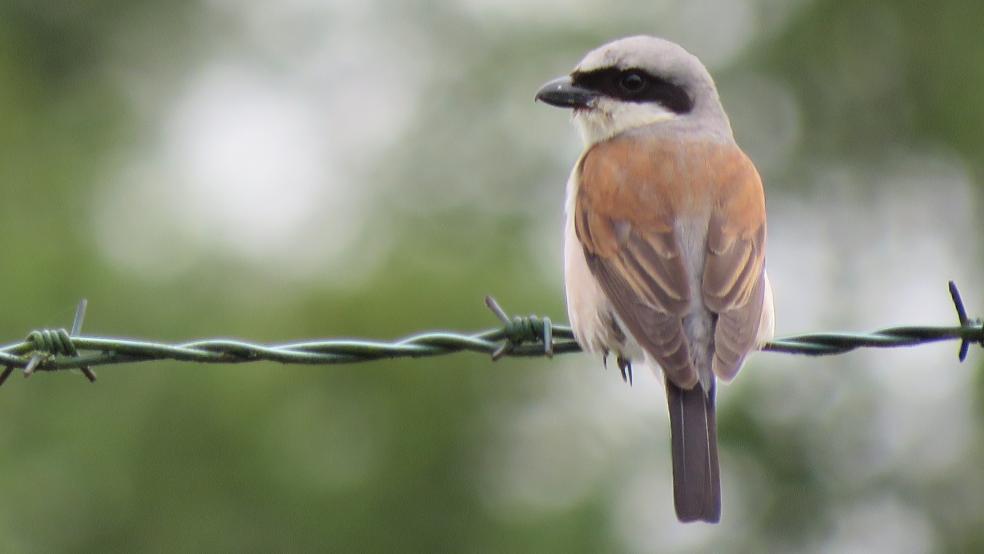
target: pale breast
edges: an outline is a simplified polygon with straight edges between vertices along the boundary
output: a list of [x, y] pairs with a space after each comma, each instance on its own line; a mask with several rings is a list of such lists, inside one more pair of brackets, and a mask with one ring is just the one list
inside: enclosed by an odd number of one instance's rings
[[564, 248], [564, 273], [566, 300], [569, 321], [579, 344], [585, 351], [602, 353], [613, 352], [618, 353], [629, 359], [642, 359], [642, 350], [625, 330], [623, 325], [619, 322], [613, 307], [589, 269], [585, 259], [583, 248], [576, 235], [574, 223], [572, 199], [576, 197], [578, 186], [576, 168], [567, 182], [567, 207], [565, 211]]

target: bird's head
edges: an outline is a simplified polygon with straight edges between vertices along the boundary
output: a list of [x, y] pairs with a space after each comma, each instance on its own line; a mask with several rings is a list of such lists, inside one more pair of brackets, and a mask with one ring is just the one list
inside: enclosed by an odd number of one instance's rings
[[648, 36], [635, 36], [614, 41], [589, 52], [569, 75], [549, 82], [538, 91], [536, 99], [557, 107], [571, 108], [585, 143], [591, 145], [631, 129], [672, 121], [690, 120], [694, 123], [726, 130], [730, 136], [730, 126], [721, 106], [713, 79], [699, 60], [680, 46], [667, 40]]

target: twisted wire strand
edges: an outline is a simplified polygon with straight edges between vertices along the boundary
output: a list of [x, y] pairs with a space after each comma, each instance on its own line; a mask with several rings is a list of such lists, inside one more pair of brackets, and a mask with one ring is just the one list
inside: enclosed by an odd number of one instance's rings
[[[581, 351], [569, 326], [554, 325], [548, 317], [510, 317], [490, 296], [485, 302], [502, 323], [501, 327], [468, 334], [443, 331], [426, 332], [391, 341], [356, 339], [334, 339], [266, 345], [231, 339], [210, 339], [171, 344], [160, 342], [79, 335], [86, 306], [84, 299], [79, 305], [71, 332], [61, 329], [41, 329], [30, 332], [25, 340], [0, 347], [0, 366], [7, 366], [0, 375], [0, 386], [17, 367], [28, 377], [35, 371], [54, 371], [79, 368], [91, 382], [96, 378], [91, 366], [164, 360], [198, 363], [221, 363], [225, 364], [270, 361], [286, 364], [328, 365], [364, 362], [392, 358], [413, 358], [443, 355], [466, 351], [490, 354], [494, 360], [504, 356], [523, 357], [545, 357]], [[764, 351], [815, 356], [842, 354], [860, 348], [904, 347], [949, 340], [961, 340], [959, 359], [963, 360], [971, 343], [984, 344], [984, 323], [979, 319], [968, 319], [957, 285], [950, 281], [950, 292], [959, 320], [959, 326], [918, 326], [896, 327], [868, 333], [814, 333], [776, 339], [763, 347]]]

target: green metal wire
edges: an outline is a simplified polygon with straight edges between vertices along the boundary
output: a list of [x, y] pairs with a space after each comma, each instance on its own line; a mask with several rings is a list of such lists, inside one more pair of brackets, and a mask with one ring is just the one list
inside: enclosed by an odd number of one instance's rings
[[[580, 351], [570, 327], [552, 324], [550, 318], [528, 317], [509, 317], [490, 296], [485, 302], [502, 323], [501, 327], [469, 334], [439, 331], [421, 333], [390, 342], [358, 339], [335, 339], [267, 345], [228, 339], [213, 339], [171, 344], [149, 341], [79, 335], [86, 305], [84, 300], [80, 303], [71, 332], [61, 329], [44, 329], [32, 331], [25, 340], [0, 347], [0, 366], [7, 366], [0, 376], [0, 385], [19, 367], [27, 377], [36, 371], [81, 370], [91, 382], [96, 378], [92, 366], [160, 360], [224, 364], [269, 361], [291, 364], [325, 365], [364, 362], [392, 358], [414, 358], [444, 355], [465, 351], [489, 354], [494, 360], [504, 356], [541, 357]], [[780, 338], [763, 346], [764, 351], [815, 356], [841, 354], [859, 348], [881, 348], [911, 346], [947, 340], [961, 340], [959, 359], [963, 360], [971, 343], [984, 344], [984, 324], [980, 319], [968, 319], [958, 288], [951, 280], [950, 291], [960, 325], [945, 327], [923, 326], [889, 328], [871, 333], [816, 333]]]

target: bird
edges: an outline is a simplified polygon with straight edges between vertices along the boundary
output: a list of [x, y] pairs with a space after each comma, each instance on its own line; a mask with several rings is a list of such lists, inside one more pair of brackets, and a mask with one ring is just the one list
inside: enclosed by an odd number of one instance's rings
[[722, 515], [715, 406], [717, 380], [732, 381], [748, 356], [772, 338], [774, 330], [773, 295], [765, 267], [766, 221], [764, 189], [756, 166], [737, 144], [711, 75], [698, 58], [676, 43], [653, 36], [633, 36], [609, 42], [589, 52], [569, 75], [548, 82], [536, 93], [536, 100], [569, 110], [585, 146], [567, 181], [564, 232], [564, 278], [568, 316], [576, 340], [584, 351], [616, 356], [624, 378], [634, 362], [663, 375], [671, 424], [671, 454], [675, 512], [679, 521], [717, 523]]

